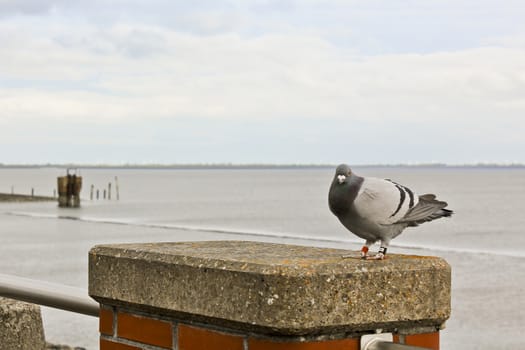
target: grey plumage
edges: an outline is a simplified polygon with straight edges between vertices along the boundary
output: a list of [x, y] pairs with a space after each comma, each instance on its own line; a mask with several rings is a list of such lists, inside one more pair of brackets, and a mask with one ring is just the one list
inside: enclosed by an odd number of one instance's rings
[[391, 240], [400, 234], [406, 227], [414, 226], [443, 217], [450, 217], [453, 212], [445, 208], [447, 203], [436, 199], [436, 195], [428, 194], [419, 196], [407, 187], [388, 179], [381, 179], [369, 177], [361, 177], [352, 172], [348, 165], [342, 163], [337, 169], [329, 191], [329, 208], [346, 228], [358, 236], [366, 240], [366, 244], [362, 250], [364, 258], [368, 251], [368, 247], [380, 239], [382, 248], [376, 258], [382, 259]]
[[410, 226], [417, 226], [422, 223], [430, 221], [443, 217], [449, 217], [452, 215], [453, 211], [445, 208], [448, 204], [442, 201], [436, 200], [436, 196], [432, 194], [426, 194], [419, 196], [419, 204], [408, 212], [399, 222], [406, 222]]

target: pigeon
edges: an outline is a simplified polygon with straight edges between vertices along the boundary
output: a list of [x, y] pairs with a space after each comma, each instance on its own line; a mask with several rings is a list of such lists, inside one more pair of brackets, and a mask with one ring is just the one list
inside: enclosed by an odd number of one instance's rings
[[[367, 241], [361, 250], [361, 258], [368, 259], [381, 260], [385, 258], [386, 252], [391, 240], [400, 234], [405, 228], [417, 226], [422, 223], [444, 217], [450, 217], [454, 211], [445, 208], [448, 204], [442, 201], [437, 200], [434, 194], [426, 194], [419, 196], [413, 191], [407, 187], [388, 179], [382, 179], [371, 177], [361, 177], [354, 173], [348, 165], [342, 163], [337, 168], [329, 190], [328, 200], [330, 210], [348, 230]], [[369, 247], [378, 241], [382, 241], [379, 251], [375, 256], [368, 256]]]

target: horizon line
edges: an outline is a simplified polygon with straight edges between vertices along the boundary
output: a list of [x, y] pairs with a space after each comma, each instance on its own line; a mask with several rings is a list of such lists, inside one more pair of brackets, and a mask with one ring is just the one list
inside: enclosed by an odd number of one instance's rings
[[[95, 168], [150, 169], [188, 169], [211, 168], [221, 168], [225, 169], [230, 168], [255, 168], [332, 168], [338, 165], [334, 163], [248, 163], [219, 162], [215, 163], [124, 163], [120, 164], [114, 163], [32, 163], [22, 164], [10, 163], [11, 164], [0, 163], [0, 168]], [[354, 167], [412, 167], [453, 168], [457, 167], [468, 168], [525, 168], [525, 163], [517, 162], [500, 162], [452, 163], [428, 162], [420, 163], [382, 163], [360, 164], [351, 165]]]

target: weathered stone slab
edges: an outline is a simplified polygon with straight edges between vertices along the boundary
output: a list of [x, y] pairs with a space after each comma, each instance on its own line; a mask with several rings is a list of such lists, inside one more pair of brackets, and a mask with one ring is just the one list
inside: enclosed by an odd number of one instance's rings
[[45, 350], [45, 341], [42, 320], [39, 306], [5, 298], [0, 298], [0, 350]]
[[253, 330], [261, 333], [285, 335], [317, 335], [337, 332], [356, 333], [379, 329], [391, 331], [417, 327], [440, 327], [450, 315], [450, 266], [441, 258], [389, 254], [388, 259], [381, 261], [340, 258], [349, 252], [344, 250], [241, 241], [212, 241], [202, 242], [103, 245], [94, 247], [89, 256], [89, 294], [101, 303], [173, 316], [240, 330]]

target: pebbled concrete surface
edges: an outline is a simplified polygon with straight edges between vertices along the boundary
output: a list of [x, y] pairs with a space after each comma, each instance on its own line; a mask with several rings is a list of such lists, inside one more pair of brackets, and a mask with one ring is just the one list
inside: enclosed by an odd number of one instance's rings
[[45, 342], [42, 320], [39, 306], [10, 299], [0, 297], [0, 350], [44, 350], [46, 345]]
[[304, 336], [334, 333], [359, 333], [379, 329], [404, 332], [441, 326], [450, 315], [450, 266], [442, 259], [435, 257], [412, 256], [391, 254], [385, 261], [365, 261], [358, 259], [341, 259], [346, 250], [243, 241], [209, 241], [201, 242], [102, 245], [94, 247], [89, 253], [89, 294], [101, 303], [161, 314], [243, 331], [255, 331], [263, 334]]

